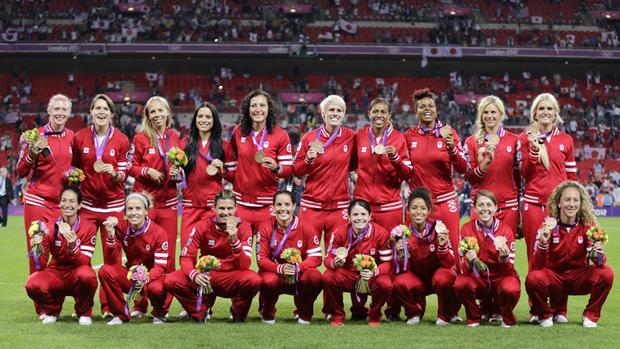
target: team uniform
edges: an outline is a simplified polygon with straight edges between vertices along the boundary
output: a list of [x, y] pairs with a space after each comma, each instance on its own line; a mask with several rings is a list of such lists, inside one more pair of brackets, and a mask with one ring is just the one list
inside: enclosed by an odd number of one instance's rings
[[[77, 239], [73, 248], [69, 249], [67, 240], [58, 231], [57, 224], [62, 223], [62, 218], [47, 223], [47, 227], [50, 233], [42, 237], [42, 246], [45, 253], [41, 256], [32, 255], [30, 258], [39, 270], [31, 275], [26, 282], [26, 289], [29, 297], [39, 305], [43, 313], [49, 316], [58, 316], [61, 312], [65, 297], [70, 296], [75, 298], [75, 310], [78, 317], [92, 317], [92, 311], [95, 293], [97, 289], [97, 277], [91, 265], [91, 259], [95, 249], [97, 229], [92, 223], [78, 216], [72, 230], [77, 234]], [[51, 255], [52, 259], [48, 265], [48, 260]]]
[[571, 137], [562, 132], [555, 126], [545, 141], [545, 146], [548, 154], [550, 169], [548, 170], [539, 161], [538, 155], [540, 151], [531, 149], [526, 133], [522, 133], [519, 137], [519, 141], [517, 157], [525, 184], [522, 213], [522, 232], [526, 242], [528, 261], [529, 262], [533, 253], [537, 230], [547, 214], [546, 203], [548, 196], [557, 185], [567, 180], [577, 180], [573, 141]]
[[[496, 196], [498, 204], [498, 209], [496, 212], [495, 217], [511, 228], [514, 234], [516, 232], [518, 221], [518, 214], [519, 200], [521, 188], [521, 176], [519, 170], [518, 161], [516, 160], [518, 137], [500, 127], [497, 134], [500, 140], [496, 147], [494, 157], [485, 173], [480, 167], [480, 162], [478, 158], [478, 148], [485, 150], [485, 142], [479, 146], [475, 135], [470, 136], [466, 141], [464, 147], [465, 156], [468, 163], [466, 174], [466, 178], [472, 187], [471, 197], [473, 198], [480, 189], [489, 190]], [[472, 221], [478, 218], [475, 212], [472, 208], [470, 216]]]
[[391, 125], [386, 126], [386, 135], [385, 146], [395, 146], [398, 152], [392, 156], [386, 154], [380, 155], [372, 153], [374, 148], [377, 144], [383, 144], [384, 136], [376, 137], [370, 125], [357, 131], [355, 135], [355, 164], [357, 168], [357, 179], [353, 195], [353, 199], [363, 199], [371, 204], [372, 214], [372, 219], [388, 231], [403, 222], [403, 203], [400, 195], [401, 183], [411, 177], [411, 162], [408, 155], [407, 143], [402, 133], [393, 129]]
[[[222, 140], [222, 146], [225, 154], [224, 165], [229, 173], [225, 176], [219, 173], [212, 177], [205, 172], [209, 162], [198, 152], [196, 163], [193, 172], [185, 172], [187, 188], [183, 190], [183, 207], [181, 229], [181, 246], [185, 246], [192, 228], [201, 220], [208, 219], [214, 216], [213, 206], [215, 194], [223, 189], [222, 178], [233, 183], [236, 169], [236, 161], [234, 157], [233, 149], [227, 141]], [[198, 148], [205, 156], [209, 155], [209, 151], [210, 141], [204, 145], [198, 141]], [[188, 139], [182, 139], [179, 145], [180, 148], [185, 149]]]
[[272, 197], [278, 189], [278, 178], [290, 178], [292, 171], [292, 149], [288, 133], [274, 125], [273, 132], [266, 135], [262, 150], [266, 156], [275, 160], [280, 165], [276, 174], [272, 172], [255, 161], [255, 155], [258, 151], [257, 143], [262, 139], [263, 133], [267, 131], [266, 125], [253, 139], [252, 134], [242, 135], [240, 125], [237, 125], [233, 131], [230, 142], [237, 160], [232, 167], [237, 169], [234, 180], [233, 191], [237, 199], [237, 209], [236, 213], [243, 221], [251, 224], [253, 230], [256, 231], [260, 225], [271, 214]]
[[[437, 135], [434, 130], [427, 134], [419, 125], [405, 132], [405, 138], [407, 142], [412, 168], [411, 177], [409, 183], [411, 189], [420, 186], [428, 188], [432, 195], [435, 214], [433, 218], [441, 220], [446, 226], [449, 231], [450, 239], [454, 253], [458, 254], [459, 229], [460, 223], [455, 190], [452, 178], [452, 169], [458, 173], [463, 174], [467, 168], [467, 163], [457, 133], [452, 129], [454, 137], [454, 146], [452, 152], [447, 151], [443, 137]], [[437, 129], [443, 126], [440, 121], [436, 120]], [[457, 271], [459, 267], [457, 263]]]
[[[491, 229], [485, 232], [478, 220], [469, 221], [461, 228], [461, 238], [470, 237], [475, 237], [479, 245], [478, 258], [488, 266], [488, 270], [477, 275], [474, 266], [468, 263], [466, 256], [462, 256], [461, 268], [462, 272], [457, 278], [454, 285], [455, 293], [466, 309], [468, 325], [480, 323], [481, 319], [481, 312], [475, 299], [494, 298], [500, 310], [503, 322], [509, 326], [516, 324], [516, 320], [513, 310], [519, 300], [521, 291], [519, 277], [514, 267], [515, 246], [514, 235], [509, 226], [495, 218]], [[499, 252], [494, 244], [494, 237], [504, 236], [511, 253], [505, 258], [499, 258]]]
[[[273, 217], [261, 224], [257, 233], [257, 240], [256, 251], [259, 274], [262, 280], [260, 291], [260, 306], [259, 310], [264, 320], [271, 320], [275, 319], [276, 310], [275, 306], [280, 294], [286, 293], [294, 296], [294, 301], [299, 314], [299, 318], [305, 321], [311, 321], [314, 302], [322, 289], [322, 276], [317, 267], [321, 265], [322, 259], [320, 239], [313, 227], [295, 216], [291, 221], [289, 234], [285, 238], [285, 231]], [[281, 253], [290, 248], [299, 249], [302, 260], [298, 267], [295, 284], [286, 284], [285, 279], [284, 268], [286, 261], [280, 257]]]
[[[358, 237], [353, 236], [351, 224], [340, 226], [333, 232], [330, 245], [328, 249], [324, 263], [326, 269], [323, 277], [324, 303], [324, 313], [332, 315], [332, 322], [342, 322], [345, 317], [343, 298], [343, 292], [356, 292], [356, 284], [361, 274], [354, 265], [352, 261], [358, 253], [372, 256], [375, 260], [377, 267], [372, 278], [368, 280], [371, 289], [372, 301], [368, 315], [369, 321], [378, 322], [381, 318], [381, 308], [388, 298], [392, 289], [392, 250], [389, 244], [390, 239], [387, 231], [372, 221], [367, 227], [365, 234]], [[349, 252], [345, 263], [339, 268], [334, 267], [335, 250], [343, 246], [348, 248]]]
[[538, 316], [541, 321], [556, 315], [546, 300], [552, 295], [583, 295], [590, 294], [590, 298], [582, 315], [596, 323], [600, 317], [601, 309], [612, 287], [614, 276], [612, 269], [606, 265], [606, 255], [600, 260], [587, 257], [592, 248], [592, 243], [585, 233], [592, 226], [586, 226], [578, 222], [574, 226], [558, 223], [557, 230], [552, 231], [552, 235], [546, 244], [540, 243], [540, 233], [538, 233], [535, 250], [532, 259], [532, 268], [526, 279], [526, 289], [532, 303], [531, 313]]
[[[146, 218], [143, 228], [135, 232], [127, 220], [121, 220], [118, 224], [114, 238], [106, 238], [104, 246], [104, 257], [108, 256], [107, 261], [101, 268], [98, 274], [102, 290], [106, 295], [110, 312], [115, 316], [126, 322], [130, 320], [129, 311], [125, 309], [125, 301], [123, 294], [129, 292], [133, 282], [127, 278], [130, 266], [143, 265], [148, 269], [148, 280], [141, 293], [146, 294], [153, 307], [151, 314], [155, 317], [161, 317], [165, 316], [164, 304], [167, 296], [164, 285], [167, 272], [168, 258], [173, 258], [168, 254], [169, 247], [166, 232], [157, 224]], [[122, 251], [124, 251], [127, 261], [123, 267], [121, 264]]]
[[[237, 241], [229, 242], [229, 235], [226, 231], [226, 224], [215, 223], [216, 217], [212, 219], [203, 220], [196, 224], [192, 230], [186, 245], [181, 251], [180, 264], [180, 269], [167, 276], [166, 283], [166, 289], [179, 300], [185, 310], [196, 320], [202, 320], [208, 308], [213, 305], [214, 297], [233, 298], [233, 306], [236, 317], [241, 321], [245, 321], [254, 296], [258, 293], [261, 283], [261, 279], [255, 271], [249, 269], [251, 264], [252, 240], [252, 230], [250, 224], [243, 222], [239, 223]], [[198, 299], [197, 292], [199, 285], [193, 281], [199, 272], [195, 268], [197, 257], [208, 255], [216, 257], [221, 262], [221, 268], [209, 271], [210, 282], [213, 292], [207, 299], [209, 306], [203, 305], [198, 309]]]
[[326, 246], [333, 231], [338, 227], [348, 222], [347, 210], [350, 202], [350, 194], [348, 174], [352, 169], [351, 159], [354, 153], [354, 142], [355, 134], [351, 129], [340, 127], [333, 141], [329, 144], [312, 160], [307, 159], [307, 154], [311, 142], [315, 141], [318, 132], [320, 132], [319, 141], [325, 145], [332, 136], [323, 127], [310, 132], [302, 138], [293, 168], [293, 174], [297, 177], [307, 176], [305, 181], [306, 185], [301, 197], [300, 210], [300, 219], [311, 224], [319, 235], [324, 234]]
[[[38, 129], [39, 134], [47, 138], [50, 153], [47, 158], [40, 154], [35, 160], [30, 155], [28, 149], [21, 150], [17, 166], [17, 175], [21, 178], [27, 178], [29, 184], [24, 194], [24, 224], [26, 229], [27, 249], [30, 249], [30, 237], [27, 232], [32, 221], [40, 220], [45, 222], [54, 221], [61, 213], [59, 207], [61, 190], [69, 184], [63, 173], [71, 168], [72, 154], [73, 131], [66, 128], [59, 133], [53, 132], [49, 124]], [[30, 259], [30, 275], [38, 270]]]
[[[448, 245], [442, 246], [438, 243], [435, 228], [435, 222], [429, 220], [426, 229], [417, 236], [413, 234], [407, 242], [407, 249], [409, 253], [406, 266], [404, 260], [397, 257], [396, 249], [394, 247], [394, 260], [396, 273], [392, 280], [393, 286], [392, 298], [396, 301], [397, 309], [404, 306], [406, 318], [410, 319], [417, 316], [421, 318], [425, 312], [426, 296], [435, 293], [438, 299], [438, 318], [449, 323], [453, 317], [457, 315], [460, 305], [457, 300], [453, 288], [457, 275], [455, 264], [455, 257]], [[386, 308], [386, 317], [395, 314], [389, 314]]]
[[[145, 191], [153, 196], [153, 207], [149, 208], [148, 213], [149, 219], [160, 226], [167, 234], [167, 239], [170, 244], [169, 248], [168, 271], [171, 272], [175, 270], [176, 248], [176, 242], [178, 234], [178, 209], [177, 186], [175, 181], [171, 179], [168, 173], [172, 163], [167, 160], [165, 154], [171, 149], [178, 146], [179, 142], [178, 133], [167, 128], [163, 135], [156, 134], [161, 148], [152, 146], [148, 137], [142, 132], [136, 134], [127, 156], [128, 166], [128, 174], [136, 179], [132, 191], [137, 192]], [[164, 178], [161, 184], [151, 179], [147, 172], [150, 167], [164, 174]], [[160, 149], [164, 154], [160, 154]]]

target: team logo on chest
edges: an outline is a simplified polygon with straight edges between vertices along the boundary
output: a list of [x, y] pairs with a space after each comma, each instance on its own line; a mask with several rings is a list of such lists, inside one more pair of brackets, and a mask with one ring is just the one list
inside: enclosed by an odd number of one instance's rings
[[152, 155], [153, 154], [155, 154], [155, 149], [153, 148], [149, 148], [148, 152]]
[[69, 151], [72, 155], [72, 147], [69, 147]]
[[437, 144], [437, 148], [440, 149], [442, 148], [443, 144], [442, 140], [441, 142], [440, 140]]
[[147, 252], [150, 251], [151, 248], [150, 245], [147, 244], [145, 247], [145, 248]]
[[560, 150], [563, 151], [564, 151], [564, 147], [565, 148], [563, 144], [560, 144], [559, 147]]
[[417, 142], [412, 142], [411, 145], [412, 148], [417, 148]]
[[301, 240], [298, 240], [297, 245], [298, 248], [301, 248], [303, 244]]
[[375, 255], [376, 251], [375, 248], [371, 248], [370, 250], [370, 254], [373, 255]]
[[512, 151], [512, 147], [511, 146], [507, 146], [507, 148], [506, 148], [508, 153], [511, 153]]
[[264, 144], [264, 148], [267, 148], [269, 146], [269, 142], [267, 141], [265, 141]]
[[75, 243], [77, 245], [75, 246], [80, 246], [81, 244], [81, 240], [79, 239], [77, 239]]
[[583, 238], [584, 237], [580, 236], [578, 238], [578, 243], [581, 244], [583, 243]]
[[361, 150], [362, 153], [366, 153], [367, 151], [367, 147], [362, 147]]
[[240, 142], [241, 143], [245, 143], [246, 139], [246, 137], [241, 137]]
[[559, 237], [554, 237], [553, 242], [554, 243], [556, 244], [559, 243], [559, 239], [560, 241]]
[[122, 242], [124, 243], [123, 244], [126, 246], [128, 246], [128, 244], [126, 240]]
[[215, 245], [215, 241], [213, 240], [209, 240], [208, 243], [209, 246], [214, 246]]
[[112, 149], [110, 151], [110, 156], [114, 156], [115, 155], [115, 151], [116, 150]]
[[86, 147], [83, 149], [83, 153], [85, 154], [89, 154], [89, 149], [90, 148]]
[[435, 250], [435, 245], [431, 244], [429, 247], [431, 252], [434, 252]]
[[60, 240], [56, 240], [55, 242], [55, 246], [60, 247], [61, 245], [61, 241]]
[[252, 237], [249, 237], [247, 240], [247, 244], [250, 246], [252, 246]]
[[347, 145], [345, 145], [343, 146], [343, 150], [345, 153], [349, 150], [348, 149]]

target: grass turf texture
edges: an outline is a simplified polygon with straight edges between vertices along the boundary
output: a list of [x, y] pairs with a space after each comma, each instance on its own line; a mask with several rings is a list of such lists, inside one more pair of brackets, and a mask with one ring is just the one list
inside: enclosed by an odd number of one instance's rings
[[[262, 324], [258, 310], [258, 296], [254, 300], [246, 324], [234, 325], [229, 318], [230, 299], [218, 298], [213, 310], [213, 318], [205, 324], [193, 324], [191, 320], [176, 320], [181, 308], [176, 299], [172, 305], [168, 322], [162, 325], [152, 325], [152, 315], [120, 326], [108, 326], [100, 316], [98, 295], [96, 299], [92, 326], [79, 326], [72, 317], [74, 301], [70, 296], [65, 300], [63, 312], [66, 317], [54, 324], [42, 325], [24, 288], [28, 275], [23, 217], [11, 216], [7, 227], [0, 230], [3, 240], [0, 256], [0, 348], [36, 348], [41, 347], [64, 348], [101, 348], [105, 347], [140, 348], [206, 347], [247, 348], [261, 347], [278, 348], [354, 347], [365, 348], [385, 348], [408, 345], [426, 348], [539, 347], [567, 348], [588, 347], [608, 348], [617, 346], [620, 329], [620, 292], [613, 288], [603, 308], [602, 316], [596, 329], [582, 328], [581, 317], [589, 296], [570, 296], [568, 306], [568, 323], [545, 328], [529, 324], [529, 311], [524, 282], [527, 272], [524, 240], [517, 241], [516, 267], [521, 277], [522, 289], [520, 301], [515, 309], [518, 324], [509, 329], [501, 328], [499, 323], [485, 323], [477, 328], [468, 328], [465, 322], [442, 327], [435, 326], [437, 306], [435, 294], [427, 297], [427, 311], [420, 325], [409, 326], [402, 322], [390, 323], [383, 319], [380, 327], [368, 327], [365, 322], [345, 322], [344, 328], [332, 328], [321, 314], [322, 296], [317, 299], [313, 321], [309, 326], [299, 325], [293, 318], [294, 306], [292, 296], [282, 295], [277, 305], [278, 312], [275, 325]], [[605, 246], [609, 264], [617, 273], [620, 269], [620, 218], [602, 218], [598, 220], [609, 233], [612, 242]], [[94, 267], [102, 263], [101, 247], [97, 246], [93, 262]], [[345, 309], [350, 308], [350, 296], [345, 294]], [[465, 319], [465, 310], [461, 307], [460, 316]]]

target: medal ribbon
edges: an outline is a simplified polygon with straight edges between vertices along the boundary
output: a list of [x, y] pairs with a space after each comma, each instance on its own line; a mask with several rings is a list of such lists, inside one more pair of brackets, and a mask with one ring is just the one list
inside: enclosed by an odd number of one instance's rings
[[158, 150], [160, 157], [163, 159], [164, 163], [164, 170], [163, 172], [165, 173], [167, 168], [168, 162], [166, 155], [166, 154], [169, 150], [169, 135], [167, 129], [164, 134], [164, 135], [166, 139], [166, 146], [165, 153], [163, 150], [160, 142], [159, 139], [157, 140]]
[[102, 159], [103, 151], [104, 151], [110, 136], [112, 132], [112, 126], [109, 126], [101, 146], [98, 144], [96, 130], [95, 132], [95, 128], [93, 125], [92, 131], [94, 144], [96, 155], [97, 160], [99, 161]]
[[273, 252], [271, 257], [271, 261], [274, 261], [276, 257], [282, 251], [284, 243], [285, 243], [288, 238], [290, 234], [295, 221], [294, 217], [289, 224], [289, 225], [285, 231], [283, 236], [282, 239], [278, 245], [276, 250], [274, 251], [275, 246], [276, 248], [276, 240], [275, 238], [278, 224], [276, 219], [276, 224], [274, 224], [270, 245], [271, 249]]
[[258, 151], [263, 151], [267, 133], [266, 127], [264, 127], [262, 131], [263, 132], [260, 143], [257, 143], [256, 138], [257, 133], [256, 133], [252, 128], [250, 133], [253, 143], [258, 146], [257, 147]]
[[353, 238], [353, 230], [352, 225], [349, 229], [348, 234], [348, 245], [347, 250], [351, 251], [350, 250], [352, 245], [354, 245], [358, 243], [366, 234], [369, 226], [367, 225], [354, 242], [352, 242]]
[[[340, 126], [329, 138], [327, 142], [323, 144], [323, 148], [324, 148], [331, 144], [335, 139], [338, 135], [340, 131]], [[321, 135], [324, 129], [324, 125], [322, 125], [319, 129], [316, 134], [315, 141], [319, 141]], [[311, 144], [310, 142], [309, 147]]]
[[122, 240], [125, 241], [131, 236], [132, 237], [136, 237], [142, 234], [146, 229], [150, 222], [150, 220], [147, 216], [145, 219], [144, 225], [137, 231], [135, 231], [135, 233], [131, 235], [130, 234], [131, 229], [132, 231], [131, 225], [128, 225], [126, 232], [125, 236], [126, 237]]
[[[372, 127], [370, 127], [369, 130], [369, 140], [371, 149], [371, 153], [374, 153], [375, 143], [375, 138], [372, 129]], [[386, 145], [388, 134], [388, 127], [386, 126], [384, 130], [381, 144], [385, 147]], [[380, 155], [386, 155], [384, 154], [386, 153], [382, 154]]]
[[435, 127], [433, 128], [426, 128], [420, 125], [420, 129], [424, 132], [434, 131], [436, 137], [440, 137], [440, 129], [442, 126], [438, 119], [435, 122]]
[[[55, 228], [54, 234], [54, 238], [57, 238], [59, 233], [58, 225], [62, 223], [63, 221], [62, 217], [63, 216], [59, 217], [56, 223]], [[78, 226], [80, 221], [80, 217], [78, 216], [75, 221], [71, 229], [75, 232]]]

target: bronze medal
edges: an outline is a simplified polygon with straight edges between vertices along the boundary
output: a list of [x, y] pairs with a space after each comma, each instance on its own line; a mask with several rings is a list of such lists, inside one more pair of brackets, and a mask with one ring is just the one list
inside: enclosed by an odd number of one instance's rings
[[319, 154], [324, 148], [323, 143], [319, 141], [313, 141], [310, 146], [313, 150], [314, 148]]
[[535, 135], [539, 134], [539, 129], [537, 123], [533, 123], [526, 127], [526, 134], [531, 133]]
[[98, 160], [94, 163], [93, 169], [94, 167], [95, 172], [96, 172], [100, 173], [101, 171], [102, 166], [106, 163], [102, 162], [104, 161]]
[[449, 125], [445, 125], [440, 128], [440, 135], [444, 138], [445, 138], [452, 134], [452, 129]]
[[44, 149], [48, 146], [48, 142], [46, 138], [44, 137], [39, 137], [35, 143], [34, 146], [38, 148], [39, 149], [43, 150]]
[[500, 140], [498, 136], [494, 134], [490, 134], [488, 138], [487, 143], [495, 145], [498, 145]]
[[446, 225], [442, 222], [438, 222], [435, 226], [435, 230], [437, 233], [441, 233], [447, 230]]
[[381, 145], [383, 144], [379, 144], [375, 146], [375, 148], [374, 153], [379, 155], [383, 155], [385, 152], [385, 146]]
[[345, 247], [340, 247], [335, 250], [335, 255], [338, 257], [347, 257], [349, 252], [347, 248]]
[[557, 225], [557, 221], [556, 219], [551, 217], [547, 217], [547, 218], [544, 223], [545, 227], [546, 226], [551, 230], [555, 229]]
[[69, 224], [65, 222], [63, 222], [59, 224], [58, 227], [59, 232], [64, 236], [71, 231], [71, 228]]
[[507, 239], [503, 236], [496, 236], [494, 240], [494, 245], [498, 248], [506, 245]]
[[235, 216], [228, 216], [226, 220], [226, 225], [229, 227], [236, 227], [239, 222], [238, 218]]
[[262, 164], [262, 159], [266, 157], [266, 154], [262, 151], [258, 151], [255, 155], [255, 161], [260, 164], [261, 162]]
[[206, 169], [207, 174], [211, 176], [215, 176], [218, 172], [218, 168], [214, 165], [213, 164], [209, 164]]

